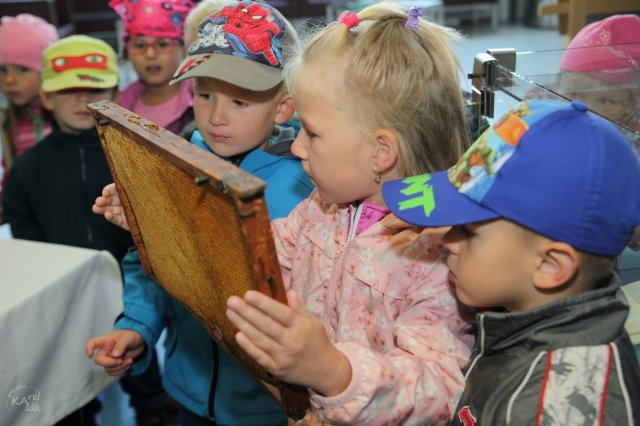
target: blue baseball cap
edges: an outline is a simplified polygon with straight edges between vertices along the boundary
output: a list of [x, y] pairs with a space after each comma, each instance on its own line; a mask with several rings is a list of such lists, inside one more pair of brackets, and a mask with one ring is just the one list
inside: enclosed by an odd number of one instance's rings
[[640, 224], [640, 162], [627, 141], [611, 123], [589, 111], [581, 102], [545, 101], [524, 102], [503, 116], [481, 135], [453, 167], [446, 171], [415, 176], [385, 183], [382, 190], [387, 207], [404, 221], [426, 227], [450, 226], [501, 218], [505, 218], [555, 240], [565, 242], [582, 251], [609, 256], [617, 256], [630, 240], [634, 227]]

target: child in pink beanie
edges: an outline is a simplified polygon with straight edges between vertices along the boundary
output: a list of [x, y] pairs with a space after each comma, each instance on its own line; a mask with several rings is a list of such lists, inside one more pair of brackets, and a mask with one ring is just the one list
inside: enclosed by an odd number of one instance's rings
[[618, 124], [640, 154], [640, 17], [632, 14], [624, 14], [612, 16], [585, 26], [571, 41], [560, 63], [561, 70], [559, 87], [562, 94], [572, 99], [578, 99], [584, 102], [594, 111]]
[[[8, 108], [0, 112], [0, 121], [2, 125], [2, 162], [3, 170], [0, 193], [6, 177], [15, 157], [44, 137], [50, 132], [50, 115], [42, 108], [39, 97], [40, 83], [40, 74], [42, 67], [42, 51], [59, 38], [56, 28], [39, 17], [28, 14], [21, 14], [15, 17], [5, 16], [0, 19], [0, 89], [9, 103]], [[2, 215], [0, 210], [0, 223], [2, 223]]]
[[190, 0], [111, 0], [109, 4], [123, 20], [123, 42], [126, 56], [131, 62], [139, 80], [128, 86], [115, 101], [122, 106], [175, 133], [179, 133], [183, 127], [193, 121], [192, 101], [193, 97], [191, 83], [186, 81], [177, 86], [168, 84], [185, 55], [184, 42], [184, 22], [188, 13], [196, 5]]

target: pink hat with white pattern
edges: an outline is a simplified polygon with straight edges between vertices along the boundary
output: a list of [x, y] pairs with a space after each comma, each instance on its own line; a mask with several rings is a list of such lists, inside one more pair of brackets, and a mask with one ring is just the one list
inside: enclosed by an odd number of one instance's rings
[[184, 39], [184, 25], [185, 19], [189, 12], [195, 5], [192, 0], [111, 0], [109, 4], [123, 20], [124, 24], [123, 38], [125, 41], [138, 36], [161, 37], [167, 37], [182, 40]]
[[588, 25], [579, 31], [570, 43], [561, 61], [560, 66], [562, 70], [572, 72], [598, 72], [598, 76], [603, 77], [613, 83], [620, 83], [629, 78], [629, 72], [635, 73], [640, 72], [640, 16], [631, 14], [615, 15]]

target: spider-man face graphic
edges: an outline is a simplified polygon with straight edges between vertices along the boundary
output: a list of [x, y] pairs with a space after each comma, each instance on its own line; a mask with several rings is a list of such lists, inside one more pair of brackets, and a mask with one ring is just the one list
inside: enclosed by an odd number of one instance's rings
[[285, 30], [282, 21], [276, 16], [264, 4], [239, 2], [236, 6], [228, 6], [224, 8], [217, 14], [211, 16], [201, 25], [198, 39], [190, 46], [189, 54], [214, 53], [230, 54], [266, 64], [270, 66], [282, 68], [282, 60], [280, 40]]

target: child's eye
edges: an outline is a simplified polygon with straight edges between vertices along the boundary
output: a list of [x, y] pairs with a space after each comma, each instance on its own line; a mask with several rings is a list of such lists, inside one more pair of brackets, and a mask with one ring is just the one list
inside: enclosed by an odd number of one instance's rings
[[234, 105], [239, 106], [246, 106], [247, 104], [246, 102], [239, 100], [235, 99], [237, 100], [233, 100]]
[[308, 137], [311, 139], [315, 138], [317, 135], [311, 131], [306, 128], [304, 128], [304, 130]]
[[6, 74], [7, 72], [7, 67], [4, 65], [0, 65], [0, 74]]
[[475, 232], [467, 225], [462, 225], [464, 226], [460, 226], [459, 228], [462, 234], [466, 236], [471, 236], [475, 235]]
[[201, 99], [207, 101], [211, 100], [214, 97], [209, 93], [198, 93], [197, 95], [199, 99]]
[[22, 66], [18, 66], [17, 69], [18, 73], [23, 74], [27, 73], [29, 72], [29, 68]]

